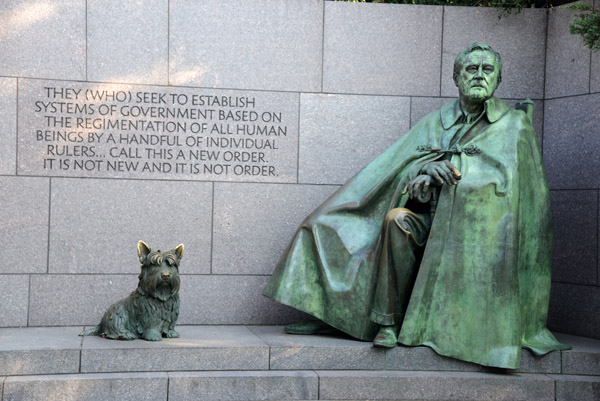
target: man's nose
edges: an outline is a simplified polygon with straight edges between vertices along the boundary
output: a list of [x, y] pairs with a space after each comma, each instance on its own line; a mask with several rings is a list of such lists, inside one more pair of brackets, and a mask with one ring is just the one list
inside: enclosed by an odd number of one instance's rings
[[476, 74], [475, 75], [476, 78], [481, 78], [481, 80], [484, 76], [483, 71], [483, 67], [484, 66], [480, 65], [477, 70]]
[[166, 272], [165, 272], [161, 274], [162, 278], [165, 280], [169, 279], [170, 277], [170, 273]]

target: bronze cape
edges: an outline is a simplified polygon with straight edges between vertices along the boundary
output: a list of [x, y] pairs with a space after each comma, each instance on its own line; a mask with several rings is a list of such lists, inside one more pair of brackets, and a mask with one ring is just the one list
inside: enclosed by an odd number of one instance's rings
[[470, 128], [463, 126], [463, 114], [457, 100], [425, 117], [405, 135], [344, 185], [304, 220], [279, 263], [264, 292], [266, 296], [307, 313], [356, 338], [371, 341], [379, 328], [370, 319], [381, 253], [383, 220], [388, 210], [406, 205], [409, 196], [400, 194], [406, 183], [417, 175], [424, 163], [447, 156], [463, 175], [457, 186], [444, 186], [440, 189], [438, 204], [399, 335], [399, 342], [408, 345], [428, 345], [440, 354], [484, 365], [515, 369], [520, 365], [521, 347], [529, 348], [536, 356], [567, 347], [559, 343], [546, 328], [551, 272], [553, 222], [548, 187], [534, 130], [525, 113], [511, 109], [502, 101], [494, 97], [486, 101], [484, 113]]

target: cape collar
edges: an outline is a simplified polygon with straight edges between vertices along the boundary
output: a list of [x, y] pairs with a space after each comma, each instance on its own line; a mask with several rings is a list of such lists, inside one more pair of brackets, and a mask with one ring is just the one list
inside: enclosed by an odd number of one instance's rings
[[[455, 101], [442, 107], [440, 111], [441, 122], [444, 129], [448, 129], [454, 125], [463, 114], [458, 98]], [[495, 97], [492, 97], [485, 102], [484, 107], [484, 112], [489, 122], [494, 123], [500, 119], [509, 109], [509, 108], [502, 100]]]

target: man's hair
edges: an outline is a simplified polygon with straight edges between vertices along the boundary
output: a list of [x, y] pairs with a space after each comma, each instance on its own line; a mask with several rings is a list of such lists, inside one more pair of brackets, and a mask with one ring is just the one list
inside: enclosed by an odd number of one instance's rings
[[495, 58], [496, 63], [499, 69], [498, 78], [498, 84], [501, 82], [502, 62], [500, 54], [489, 46], [489, 45], [478, 42], [475, 42], [467, 47], [458, 54], [455, 60], [454, 65], [453, 79], [456, 82], [458, 75], [463, 64], [467, 56], [472, 52], [478, 50], [487, 51], [493, 54]]

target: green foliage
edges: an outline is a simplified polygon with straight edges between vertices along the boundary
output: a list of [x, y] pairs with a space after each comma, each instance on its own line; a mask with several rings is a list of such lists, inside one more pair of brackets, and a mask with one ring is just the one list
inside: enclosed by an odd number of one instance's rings
[[584, 42], [592, 51], [597, 52], [600, 48], [600, 12], [599, 12], [588, 5], [580, 3], [576, 3], [567, 7], [574, 10], [581, 11], [575, 17], [570, 26], [570, 32], [573, 34], [577, 34], [581, 35]]
[[[525, 8], [533, 7], [540, 8], [552, 8], [569, 2], [572, 0], [334, 0], [337, 1], [401, 4], [457, 6], [488, 7], [495, 7], [502, 8], [503, 11], [499, 14], [499, 19], [504, 14], [519, 13]], [[585, 4], [580, 3], [576, 3], [566, 7], [576, 10], [581, 12], [576, 14], [570, 26], [570, 32], [573, 34], [579, 34], [584, 42], [592, 51], [597, 52], [600, 48], [600, 12]]]
[[[407, 4], [424, 5], [448, 5], [463, 6], [486, 7], [501, 7], [508, 11], [513, 10], [519, 12], [524, 8], [531, 7], [534, 3], [537, 7], [541, 0], [334, 0], [337, 1], [364, 2], [375, 3]], [[543, 6], [547, 6], [549, 5], [548, 1], [543, 0], [541, 4]]]
[[547, 8], [560, 5], [572, 0], [334, 0], [338, 1], [363, 2], [372, 3], [410, 4], [421, 5], [433, 5], [456, 6], [489, 7], [493, 7], [502, 8], [505, 13], [519, 13], [522, 9], [531, 7], [542, 8]]

